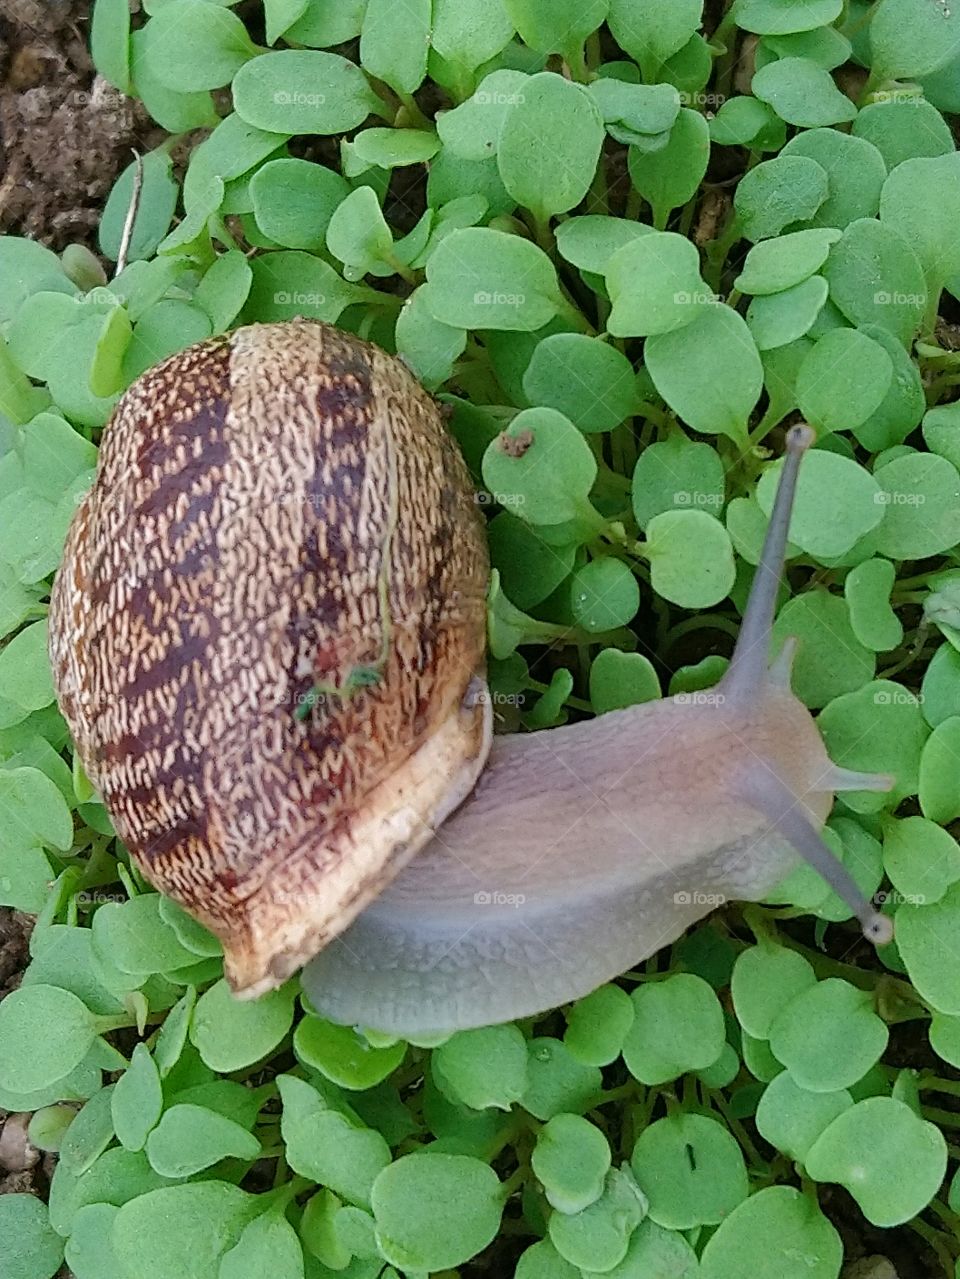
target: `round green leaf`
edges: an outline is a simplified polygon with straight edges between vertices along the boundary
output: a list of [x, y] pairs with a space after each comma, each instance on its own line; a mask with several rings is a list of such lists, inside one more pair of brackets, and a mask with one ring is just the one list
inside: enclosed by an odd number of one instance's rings
[[377, 112], [383, 104], [373, 91], [359, 67], [338, 54], [308, 50], [282, 50], [257, 56], [239, 70], [233, 80], [232, 89], [235, 111], [245, 122], [261, 129], [282, 134], [332, 134], [345, 132], [361, 124], [371, 112]]
[[720, 1055], [725, 1040], [722, 1010], [713, 989], [702, 979], [691, 974], [680, 973], [672, 975], [664, 981], [642, 985], [631, 995], [634, 1005], [634, 1020], [625, 1040], [623, 1051], [624, 1060], [632, 1075], [642, 1083], [653, 1086], [678, 1077], [686, 1071], [703, 1069], [711, 1065]]
[[799, 284], [778, 293], [753, 298], [745, 315], [748, 326], [760, 351], [781, 347], [793, 342], [809, 331], [827, 299], [828, 287], [826, 280], [821, 275], [813, 275]]
[[927, 818], [945, 825], [955, 820], [960, 814], [960, 785], [956, 763], [960, 749], [960, 717], [954, 715], [938, 724], [924, 746], [920, 762], [919, 785], [919, 796], [922, 812]]
[[211, 1180], [160, 1188], [141, 1195], [121, 1205], [114, 1221], [112, 1241], [117, 1257], [130, 1279], [147, 1279], [160, 1273], [167, 1279], [208, 1279], [216, 1273], [221, 1256], [237, 1242], [244, 1227], [261, 1209], [256, 1197], [227, 1182]]
[[459, 1032], [435, 1049], [432, 1058], [432, 1066], [438, 1087], [455, 1102], [475, 1110], [494, 1108], [507, 1110], [522, 1097], [527, 1085], [527, 1044], [521, 1032], [512, 1024]]
[[146, 1140], [146, 1152], [151, 1165], [161, 1175], [170, 1178], [187, 1178], [229, 1157], [250, 1161], [258, 1156], [261, 1148], [258, 1139], [236, 1122], [203, 1106], [186, 1103], [169, 1106]]
[[879, 343], [854, 329], [834, 329], [820, 337], [801, 363], [797, 377], [797, 395], [800, 409], [811, 424], [822, 431], [851, 429], [861, 424], [880, 405], [891, 383], [893, 367], [890, 357]]
[[611, 556], [605, 556], [589, 563], [574, 573], [570, 585], [571, 610], [575, 621], [590, 633], [597, 633], [627, 625], [637, 613], [640, 601], [640, 592], [635, 576], [624, 562]]
[[123, 1147], [134, 1152], [143, 1149], [148, 1135], [160, 1118], [163, 1107], [163, 1096], [159, 1072], [146, 1044], [140, 1043], [134, 1047], [130, 1065], [114, 1087], [111, 1100], [111, 1114], [114, 1130]]
[[809, 31], [832, 22], [841, 14], [843, 0], [736, 0], [733, 13], [737, 25], [743, 30], [763, 35], [777, 35]]
[[183, 93], [220, 87], [229, 83], [244, 64], [258, 52], [240, 18], [225, 7], [211, 4], [204, 0], [167, 0], [146, 25], [142, 57], [148, 60], [151, 70], [167, 89]]
[[557, 249], [561, 256], [582, 270], [596, 274], [604, 274], [610, 260], [619, 249], [639, 238], [653, 233], [653, 229], [645, 224], [614, 217], [601, 215], [583, 215], [569, 218], [556, 228], [556, 239]]
[[954, 233], [960, 214], [960, 154], [953, 152], [945, 155], [905, 160], [891, 172], [883, 186], [880, 204], [880, 219], [897, 231], [908, 241], [921, 261], [930, 283], [936, 286], [960, 271], [960, 243]]
[[947, 1161], [946, 1141], [935, 1125], [918, 1117], [909, 1105], [892, 1097], [870, 1097], [857, 1103], [836, 1118], [814, 1143], [805, 1160], [808, 1173], [814, 1180], [837, 1182], [845, 1186], [856, 1200], [868, 1221], [885, 1228], [902, 1224], [921, 1212], [935, 1195], [945, 1176]]
[[417, 0], [399, 7], [390, 0], [370, 0], [362, 7], [362, 32], [360, 44], [360, 61], [369, 74], [384, 82], [402, 95], [414, 94], [426, 76], [430, 34], [431, 0]]
[[63, 1258], [64, 1243], [58, 1234], [51, 1228], [46, 1207], [38, 1197], [28, 1193], [8, 1193], [0, 1196], [0, 1238], [4, 1239], [3, 1279], [51, 1279], [59, 1271]]
[[679, 1113], [653, 1123], [640, 1134], [631, 1158], [631, 1165], [641, 1187], [648, 1196], [650, 1218], [665, 1228], [684, 1230], [706, 1224], [719, 1224], [748, 1194], [746, 1166], [739, 1146], [733, 1136], [719, 1123], [703, 1115]]
[[[820, 560], [839, 557], [879, 524], [884, 517], [880, 486], [863, 467], [849, 459], [823, 449], [813, 449], [806, 456], [799, 476], [789, 530], [790, 540], [803, 550]], [[782, 465], [778, 464], [765, 470], [757, 489], [757, 498], [762, 509], [769, 519]]]
[[755, 343], [743, 318], [729, 306], [721, 303], [704, 306], [694, 320], [676, 332], [653, 335], [644, 346], [646, 367], [658, 391], [681, 419], [694, 429], [707, 434], [726, 434], [737, 441], [743, 440], [748, 418], [760, 395], [763, 384], [763, 368]]
[[680, 431], [673, 431], [666, 439], [647, 446], [638, 459], [632, 479], [632, 501], [634, 514], [640, 528], [644, 530], [653, 517], [671, 509], [702, 509], [718, 516], [723, 506], [725, 486], [723, 464], [718, 452], [709, 445], [692, 441]]
[[582, 1114], [592, 1106], [601, 1087], [602, 1079], [600, 1070], [577, 1059], [560, 1040], [544, 1037], [528, 1040], [528, 1084], [521, 1101], [522, 1107], [539, 1119], [546, 1120], [562, 1112]]
[[827, 198], [829, 187], [827, 170], [816, 161], [800, 155], [783, 155], [757, 165], [746, 173], [738, 184], [734, 197], [734, 206], [745, 236], [754, 242], [776, 236], [790, 223], [811, 220]]
[[335, 1194], [363, 1208], [369, 1208], [371, 1188], [377, 1176], [390, 1162], [390, 1149], [381, 1133], [365, 1127], [353, 1115], [330, 1109], [318, 1091], [303, 1080], [290, 1076], [280, 1076], [278, 1082], [282, 1103], [281, 1134], [286, 1144], [286, 1159], [293, 1171], [330, 1188]]
[[612, 1168], [607, 1174], [605, 1188], [599, 1199], [577, 1213], [569, 1215], [562, 1212], [552, 1213], [547, 1224], [550, 1239], [563, 1258], [581, 1269], [599, 1267], [603, 1271], [612, 1271], [626, 1256], [631, 1234], [646, 1214], [647, 1204], [645, 1197], [628, 1169]]
[[349, 187], [340, 175], [322, 165], [298, 159], [276, 159], [268, 162], [255, 172], [249, 184], [256, 221], [261, 231], [276, 243], [296, 249], [317, 249], [323, 245], [326, 229], [335, 209], [349, 193]]
[[869, 25], [870, 43], [875, 73], [882, 79], [914, 79], [937, 70], [953, 56], [960, 40], [960, 14], [947, 5], [925, 3], [921, 0], [885, 0]]
[[907, 343], [921, 323], [927, 301], [927, 293], [922, 266], [910, 245], [891, 227], [872, 218], [854, 220], [846, 227], [840, 240], [832, 249], [824, 272], [833, 302], [853, 325], [877, 324]]
[[842, 1261], [843, 1249], [840, 1238], [833, 1226], [821, 1213], [814, 1199], [789, 1186], [769, 1186], [750, 1196], [725, 1219], [708, 1241], [701, 1257], [700, 1279], [730, 1279], [736, 1275], [749, 1274], [752, 1279], [837, 1279]]
[[896, 458], [874, 472], [885, 511], [877, 542], [877, 551], [894, 559], [919, 559], [947, 550], [960, 541], [960, 474], [952, 464], [940, 456], [917, 452]]
[[854, 692], [835, 698], [819, 717], [818, 723], [831, 758], [843, 766], [859, 771], [892, 773], [897, 781], [890, 794], [859, 792], [844, 794], [844, 804], [858, 812], [875, 812], [885, 806], [896, 805], [903, 798], [917, 793], [921, 752], [929, 732], [915, 695], [893, 681], [879, 680], [864, 684], [861, 676]]
[[770, 1049], [787, 1068], [798, 1085], [812, 1092], [834, 1092], [856, 1083], [880, 1058], [888, 1042], [887, 1027], [871, 1008], [871, 996], [839, 978], [828, 978], [804, 989], [786, 1004], [770, 1026]]
[[817, 272], [827, 259], [832, 246], [840, 237], [840, 231], [827, 227], [802, 230], [761, 242], [753, 246], [748, 253], [741, 274], [734, 280], [734, 287], [742, 293], [757, 295], [775, 294], [801, 283]]
[[271, 992], [252, 1002], [239, 1001], [232, 995], [226, 982], [221, 979], [203, 993], [197, 1003], [189, 1036], [206, 1065], [222, 1074], [250, 1065], [266, 1055], [279, 1044], [289, 1030], [293, 1016], [293, 1002], [295, 991], [289, 986]]
[[786, 137], [786, 125], [769, 105], [761, 102], [753, 96], [744, 94], [726, 99], [709, 124], [711, 140], [718, 145], [731, 146], [745, 145], [758, 150], [777, 151], [782, 147]]
[[473, 227], [454, 230], [441, 241], [427, 262], [427, 306], [436, 319], [456, 327], [532, 331], [542, 327], [560, 310], [562, 301], [553, 265], [545, 253], [530, 241], [488, 228]]
[[856, 107], [836, 86], [829, 72], [806, 58], [788, 57], [779, 59], [757, 70], [753, 78], [751, 88], [757, 98], [768, 103], [787, 123], [806, 128], [822, 127], [851, 120], [857, 115]]
[[607, 264], [605, 276], [607, 287], [613, 306], [608, 322], [608, 330], [616, 337], [639, 336], [672, 332], [696, 319], [699, 310], [717, 299], [701, 278], [699, 254], [695, 245], [683, 236], [670, 232], [654, 232], [628, 243], [614, 253]]
[[561, 411], [582, 430], [588, 433], [611, 430], [635, 411], [637, 401], [634, 370], [629, 360], [613, 346], [583, 334], [557, 333], [546, 337], [536, 346], [523, 378], [523, 390], [532, 404], [545, 405]]
[[531, 1167], [544, 1188], [548, 1201], [560, 1213], [577, 1214], [600, 1198], [611, 1163], [611, 1152], [604, 1134], [594, 1125], [578, 1115], [561, 1114], [552, 1118], [539, 1132], [531, 1158]]
[[901, 97], [873, 102], [861, 108], [852, 128], [853, 134], [870, 142], [880, 151], [889, 172], [906, 159], [947, 154], [956, 148], [948, 125], [939, 111], [922, 97]]
[[494, 1171], [475, 1158], [426, 1152], [401, 1157], [381, 1172], [373, 1185], [371, 1199], [380, 1249], [389, 1262], [406, 1270], [440, 1270], [456, 1266], [472, 1258], [490, 1243], [499, 1229], [502, 1210], [501, 1187]]
[[596, 473], [596, 463], [588, 443], [570, 420], [553, 408], [531, 408], [519, 412], [507, 428], [487, 448], [482, 462], [483, 478], [487, 488], [525, 520], [533, 524], [551, 525], [575, 518], [589, 508], [588, 495]]
[[829, 1092], [816, 1093], [800, 1087], [794, 1080], [788, 1071], [783, 1071], [766, 1086], [756, 1113], [757, 1129], [765, 1140], [797, 1162], [803, 1162], [811, 1146], [835, 1118], [853, 1105], [852, 1095], [845, 1089]]
[[644, 549], [650, 563], [652, 584], [658, 595], [686, 608], [709, 608], [726, 598], [734, 584], [736, 573], [732, 545], [726, 529], [713, 515], [697, 510], [670, 510], [653, 517], [647, 525]]
[[654, 226], [663, 230], [671, 211], [690, 200], [696, 192], [706, 171], [710, 148], [709, 127], [705, 118], [698, 111], [682, 108], [664, 147], [652, 152], [641, 151], [637, 146], [630, 146], [628, 153], [628, 169], [632, 185], [652, 207]]
[[734, 966], [730, 985], [735, 1012], [741, 1025], [754, 1038], [767, 1039], [773, 1022], [785, 1004], [798, 994], [812, 986], [816, 980], [814, 971], [808, 961], [794, 951], [779, 946], [753, 946], [740, 953]]
[[613, 648], [605, 648], [597, 655], [590, 667], [590, 699], [596, 713], [600, 714], [660, 698], [661, 690], [656, 670], [651, 661], [640, 653], [625, 653]]
[[73, 993], [56, 987], [38, 983], [22, 987], [6, 996], [0, 1005], [0, 1087], [16, 1093], [42, 1090], [67, 1076], [84, 1058], [97, 1037], [97, 1020]]
[[849, 607], [851, 626], [860, 643], [878, 652], [888, 651], [897, 647], [903, 639], [903, 627], [890, 605], [890, 597], [896, 578], [894, 566], [887, 560], [875, 558], [864, 561], [850, 570], [844, 582], [844, 593]]
[[515, 102], [509, 106], [504, 116], [497, 143], [497, 164], [504, 186], [517, 203], [531, 209], [540, 220], [571, 208], [584, 198], [594, 175], [604, 136], [602, 116], [591, 95], [582, 87], [553, 72], [541, 72], [528, 78]]
[[[564, 1035], [564, 1045], [577, 1060], [591, 1066], [607, 1065], [619, 1056], [625, 1037], [633, 1021], [634, 1011], [630, 997], [619, 987], [611, 984], [602, 986], [574, 1004], [567, 1015], [568, 1025]], [[605, 654], [616, 650], [604, 650]]]
[[[155, 150], [142, 157], [142, 181], [136, 215], [127, 254], [127, 262], [151, 257], [168, 230], [176, 207], [178, 187], [172, 175], [172, 162], [165, 150]], [[99, 242], [101, 253], [116, 262], [125, 224], [130, 208], [137, 165], [135, 161], [126, 168], [113, 185], [100, 220]]]

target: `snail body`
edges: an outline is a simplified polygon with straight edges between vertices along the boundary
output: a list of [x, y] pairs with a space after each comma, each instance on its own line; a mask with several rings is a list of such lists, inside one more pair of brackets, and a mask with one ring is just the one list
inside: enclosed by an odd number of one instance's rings
[[143, 873], [222, 939], [230, 986], [243, 998], [275, 987], [300, 966], [312, 1005], [335, 1020], [401, 1033], [459, 1029], [529, 1015], [583, 994], [666, 945], [721, 900], [762, 898], [803, 855], [840, 891], [876, 941], [890, 932], [818, 835], [838, 790], [887, 787], [890, 779], [848, 773], [831, 764], [809, 712], [789, 690], [789, 654], [768, 670], [769, 640], [797, 470], [813, 432], [796, 427], [732, 664], [714, 691], [630, 708], [560, 728], [492, 740], [483, 673], [487, 558], [483, 527], [466, 470], [433, 402], [397, 359], [325, 324], [252, 325], [190, 348], [148, 372], [124, 394], [104, 435], [95, 483], [74, 519], [51, 601], [51, 655], [59, 700], [82, 762]]

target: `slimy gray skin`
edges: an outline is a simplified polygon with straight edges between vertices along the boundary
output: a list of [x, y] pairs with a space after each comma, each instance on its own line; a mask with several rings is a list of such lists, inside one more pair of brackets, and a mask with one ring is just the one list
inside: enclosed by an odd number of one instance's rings
[[625, 709], [569, 726], [492, 740], [484, 668], [489, 561], [483, 520], [467, 470], [434, 402], [397, 358], [328, 324], [294, 321], [245, 327], [187, 348], [141, 376], [121, 398], [103, 434], [94, 486], [77, 507], [50, 600], [50, 654], [58, 698], [81, 762], [139, 871], [221, 939], [226, 977], [237, 998], [255, 998], [300, 970], [312, 1005], [333, 1019], [403, 1034], [466, 1028], [533, 1014], [585, 994], [666, 945], [721, 900], [762, 898], [802, 856], [813, 862], [879, 942], [891, 933], [819, 836], [837, 791], [887, 787], [889, 779], [849, 774], [830, 763], [811, 715], [789, 689], [789, 652], [768, 669], [770, 634], [798, 466], [813, 432], [794, 427], [771, 522], [731, 666], [714, 690]]
[[804, 857], [848, 903], [873, 941], [892, 937], [891, 921], [874, 910], [819, 835], [838, 790], [889, 789], [891, 778], [847, 772], [831, 763], [809, 711], [789, 690], [791, 647], [768, 669], [770, 637], [798, 468], [814, 434], [803, 426], [792, 429], [777, 498], [731, 665], [715, 689], [613, 712], [584, 723], [496, 740], [477, 787], [422, 851], [340, 937], [308, 964], [302, 980], [314, 1007], [334, 1020], [408, 1034], [464, 1029], [532, 1015], [581, 996], [647, 958], [724, 900], [760, 900]]

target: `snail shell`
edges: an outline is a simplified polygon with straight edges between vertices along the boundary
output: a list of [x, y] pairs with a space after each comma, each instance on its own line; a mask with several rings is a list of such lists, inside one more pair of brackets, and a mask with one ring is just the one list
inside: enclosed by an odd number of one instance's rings
[[248, 326], [180, 352], [143, 375], [121, 398], [103, 436], [95, 484], [75, 514], [50, 603], [50, 649], [59, 700], [82, 762], [136, 863], [150, 880], [214, 932], [224, 944], [226, 973], [235, 992], [252, 997], [278, 984], [341, 931], [431, 836], [438, 823], [470, 792], [491, 745], [488, 699], [465, 695], [483, 670], [488, 562], [483, 525], [466, 468], [434, 402], [401, 363], [371, 344], [320, 322]]

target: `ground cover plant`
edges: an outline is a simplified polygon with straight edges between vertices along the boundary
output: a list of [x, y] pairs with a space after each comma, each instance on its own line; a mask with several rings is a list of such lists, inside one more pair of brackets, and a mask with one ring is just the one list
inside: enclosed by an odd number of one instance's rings
[[[0, 1004], [0, 1107], [29, 1113], [32, 1142], [59, 1155], [47, 1204], [27, 1194], [0, 1197], [1, 1275], [50, 1279], [65, 1261], [77, 1279], [224, 1279], [516, 1274], [521, 1278], [836, 1279], [846, 1257], [882, 1252], [925, 1274], [954, 1276], [960, 1248], [960, 846], [960, 401], [960, 169], [951, 114], [960, 110], [960, 11], [936, 0], [743, 0], [705, 7], [700, 0], [313, 0], [146, 0], [132, 21], [127, 0], [96, 0], [91, 40], [98, 71], [119, 91], [137, 96], [171, 138], [121, 175], [102, 213], [98, 253], [0, 237], [0, 903], [38, 914], [23, 985]], [[730, 650], [775, 489], [783, 427], [803, 415], [820, 433], [800, 480], [778, 635], [800, 637], [794, 684], [839, 764], [896, 776], [891, 794], [848, 794], [832, 814], [827, 836], [866, 893], [879, 893], [895, 919], [897, 943], [875, 954], [815, 874], [799, 869], [766, 906], [731, 905], [620, 981], [546, 1017], [414, 1043], [329, 1024], [302, 1005], [297, 980], [249, 1005], [230, 999], [215, 940], [138, 876], [70, 749], [46, 663], [46, 602], [72, 509], [91, 481], [99, 435], [121, 390], [163, 356], [239, 323], [300, 315], [332, 321], [401, 354], [444, 403], [490, 519], [490, 678], [501, 729], [535, 728], [714, 683]], [[533, 424], [537, 440], [519, 467], [490, 442]]]

